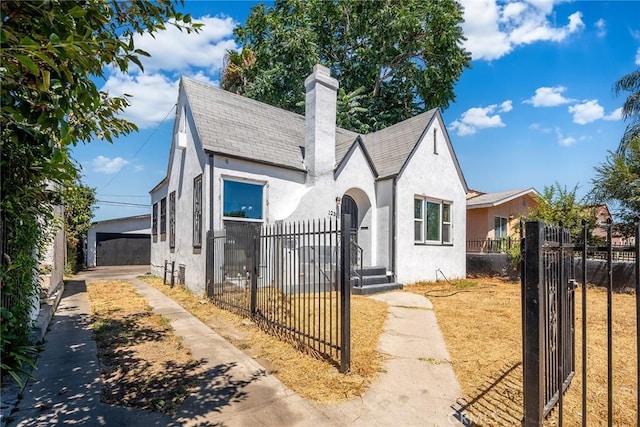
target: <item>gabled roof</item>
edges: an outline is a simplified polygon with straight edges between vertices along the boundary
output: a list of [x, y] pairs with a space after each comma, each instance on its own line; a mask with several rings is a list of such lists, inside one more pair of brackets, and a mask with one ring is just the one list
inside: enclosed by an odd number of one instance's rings
[[499, 192], [481, 194], [467, 200], [467, 208], [472, 209], [494, 207], [508, 202], [524, 195], [530, 195], [535, 198], [540, 197], [540, 194], [533, 188], [529, 188], [527, 189], [521, 189]]
[[[302, 171], [306, 170], [303, 162], [305, 130], [305, 116], [294, 113], [187, 78], [182, 77], [181, 86], [190, 106], [199, 139], [206, 151], [289, 168]], [[336, 166], [340, 164], [351, 148], [358, 143], [358, 135], [366, 155], [371, 160], [372, 168], [379, 178], [387, 178], [399, 174], [428, 126], [437, 114], [436, 108], [394, 125], [376, 132], [364, 135], [336, 127]]]
[[438, 109], [433, 109], [373, 133], [363, 136], [364, 143], [381, 178], [396, 175], [400, 172], [426, 128], [436, 113]]

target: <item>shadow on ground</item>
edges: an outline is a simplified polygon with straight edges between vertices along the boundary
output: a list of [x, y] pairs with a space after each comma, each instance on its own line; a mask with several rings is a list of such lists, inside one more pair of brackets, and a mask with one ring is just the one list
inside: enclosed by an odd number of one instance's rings
[[499, 426], [509, 426], [520, 425], [523, 416], [522, 409], [523, 396], [522, 391], [522, 362], [507, 363], [486, 379], [484, 383], [468, 396], [457, 399], [456, 404], [452, 407], [455, 411], [457, 418], [463, 425], [468, 427], [484, 425]]

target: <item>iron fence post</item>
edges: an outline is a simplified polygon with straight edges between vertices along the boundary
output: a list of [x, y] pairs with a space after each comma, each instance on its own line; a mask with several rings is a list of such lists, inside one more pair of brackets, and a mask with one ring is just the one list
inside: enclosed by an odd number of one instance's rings
[[214, 236], [212, 230], [208, 230], [206, 236], [205, 256], [206, 260], [205, 285], [205, 294], [210, 298], [210, 291], [211, 285], [213, 282], [214, 259], [213, 261], [214, 253]]
[[173, 289], [174, 286], [174, 282], [175, 268], [175, 261], [172, 261], [171, 264], [171, 276], [170, 285]]
[[250, 312], [253, 317], [256, 313], [258, 276], [259, 242], [260, 236], [260, 232], [253, 234], [253, 248], [251, 276], [250, 289]]
[[341, 216], [341, 238], [340, 247], [341, 251], [340, 270], [340, 299], [341, 321], [341, 359], [340, 372], [345, 373], [349, 371], [350, 367], [350, 307], [351, 285], [350, 270], [351, 272], [351, 256], [350, 231], [351, 217], [348, 213]]
[[523, 378], [524, 400], [524, 418], [523, 423], [524, 427], [542, 426], [544, 406], [543, 358], [541, 352], [544, 346], [541, 330], [541, 312], [543, 304], [543, 299], [541, 282], [543, 278], [543, 265], [542, 254], [544, 239], [544, 223], [536, 222], [526, 222], [525, 227], [524, 276], [522, 280], [523, 306], [523, 330], [524, 334], [523, 351]]
[[165, 260], [164, 265], [163, 280], [163, 284], [166, 285], [167, 283], [167, 268], [168, 262], [169, 261]]

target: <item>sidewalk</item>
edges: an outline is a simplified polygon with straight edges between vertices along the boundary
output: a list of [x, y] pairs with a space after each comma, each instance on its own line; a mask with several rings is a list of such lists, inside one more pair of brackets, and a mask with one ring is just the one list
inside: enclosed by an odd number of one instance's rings
[[103, 277], [128, 279], [157, 313], [170, 319], [173, 328], [196, 359], [205, 359], [208, 372], [205, 382], [182, 404], [175, 421], [156, 413], [106, 405], [99, 402], [100, 384], [96, 346], [88, 327], [89, 305], [83, 280], [68, 285], [53, 320], [44, 351], [38, 359], [37, 382], [29, 383], [9, 425], [26, 426], [51, 424], [114, 425], [256, 426], [443, 426], [456, 425], [450, 406], [462, 393], [448, 361], [449, 357], [428, 299], [410, 293], [394, 292], [374, 296], [390, 305], [389, 315], [380, 344], [381, 351], [388, 355], [386, 370], [361, 399], [330, 405], [313, 405], [293, 392], [246, 354], [234, 347], [164, 294], [136, 278], [136, 272], [132, 270], [118, 275], [112, 271], [104, 274], [98, 270], [77, 277], [88, 281], [99, 280]]

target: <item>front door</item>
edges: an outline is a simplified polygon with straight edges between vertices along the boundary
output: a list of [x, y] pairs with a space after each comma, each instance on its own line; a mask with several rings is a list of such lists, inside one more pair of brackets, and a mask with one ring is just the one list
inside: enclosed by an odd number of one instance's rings
[[348, 195], [344, 195], [342, 199], [341, 208], [341, 214], [350, 214], [351, 216], [350, 232], [352, 240], [357, 243], [358, 241], [358, 208], [356, 203], [354, 199]]

